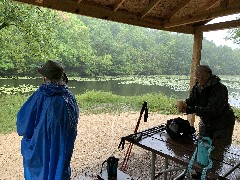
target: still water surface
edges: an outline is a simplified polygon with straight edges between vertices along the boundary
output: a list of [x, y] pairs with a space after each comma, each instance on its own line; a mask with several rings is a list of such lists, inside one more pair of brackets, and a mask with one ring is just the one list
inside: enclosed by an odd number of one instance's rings
[[[150, 83], [149, 85], [150, 80], [144, 80], [144, 82], [124, 80], [115, 80], [95, 81], [91, 81], [83, 80], [85, 81], [77, 80], [70, 80], [68, 85], [70, 90], [75, 94], [82, 94], [89, 90], [101, 90], [107, 92], [111, 92], [118, 95], [127, 96], [140, 95], [148, 93], [158, 93], [160, 92], [167, 96], [174, 97], [179, 99], [183, 99], [187, 98], [188, 94], [188, 87], [180, 88], [175, 89], [174, 84], [181, 82], [179, 81], [184, 79], [185, 83], [190, 81], [184, 78], [178, 80], [172, 81], [173, 78], [167, 79], [167, 83], [171, 81], [172, 85], [168, 85], [161, 83]], [[33, 92], [42, 82], [41, 78], [38, 79], [0, 79], [0, 93], [4, 95], [4, 89], [13, 87], [16, 88], [23, 86], [29, 86], [35, 87], [28, 92], [24, 92], [29, 94]], [[233, 78], [221, 80], [228, 87], [229, 93], [229, 103], [233, 106], [240, 107], [240, 87]]]

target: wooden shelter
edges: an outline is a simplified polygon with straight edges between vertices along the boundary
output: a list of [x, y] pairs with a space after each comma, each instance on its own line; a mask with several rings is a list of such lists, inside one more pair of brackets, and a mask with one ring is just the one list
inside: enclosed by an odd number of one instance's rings
[[240, 20], [235, 20], [208, 25], [206, 24], [215, 18], [240, 13], [240, 0], [15, 0], [17, 1], [58, 10], [92, 17], [114, 21], [127, 24], [168, 31], [180, 33], [193, 34], [194, 38], [191, 72], [190, 87], [194, 85], [194, 80], [193, 76], [196, 65], [200, 64], [202, 44], [203, 32], [219, 30], [240, 27]]

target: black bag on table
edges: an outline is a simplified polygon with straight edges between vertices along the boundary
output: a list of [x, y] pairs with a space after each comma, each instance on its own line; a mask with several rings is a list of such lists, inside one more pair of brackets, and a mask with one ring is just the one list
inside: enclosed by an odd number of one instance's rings
[[167, 120], [166, 129], [166, 130], [170, 137], [174, 139], [179, 138], [181, 138], [192, 137], [195, 132], [196, 132], [194, 127], [190, 126], [190, 124], [188, 120], [185, 120], [179, 117], [178, 118]]

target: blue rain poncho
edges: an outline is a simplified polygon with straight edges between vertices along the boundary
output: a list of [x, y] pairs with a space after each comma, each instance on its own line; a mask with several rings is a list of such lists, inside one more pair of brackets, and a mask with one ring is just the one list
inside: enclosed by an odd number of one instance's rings
[[23, 136], [21, 143], [21, 153], [23, 157], [24, 175], [26, 180], [61, 180], [70, 179], [70, 162], [77, 133], [77, 125], [79, 114], [79, 109], [74, 96], [65, 85], [56, 85], [51, 83], [47, 83], [40, 86], [38, 90], [30, 96], [28, 100], [24, 104], [19, 111], [17, 115], [17, 131], [20, 136]]

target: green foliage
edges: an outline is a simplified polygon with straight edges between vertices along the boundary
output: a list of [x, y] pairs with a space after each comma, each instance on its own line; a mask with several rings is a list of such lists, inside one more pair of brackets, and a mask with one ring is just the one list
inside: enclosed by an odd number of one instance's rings
[[[81, 113], [87, 114], [92, 113], [117, 113], [133, 111], [140, 111], [144, 101], [148, 102], [149, 111], [154, 112], [159, 112], [165, 114], [169, 114], [176, 113], [175, 108], [173, 105], [174, 99], [169, 98], [160, 94], [149, 94], [141, 96], [128, 96], [130, 97], [114, 95], [110, 92], [94, 91], [88, 91], [81, 95], [76, 95], [77, 102], [78, 102]], [[5, 95], [0, 97], [1, 108], [0, 111], [1, 115], [0, 122], [0, 134], [7, 133], [11, 132], [16, 130], [16, 115], [18, 111], [25, 101], [27, 100], [28, 96], [24, 95]]]
[[[176, 99], [167, 97], [160, 93], [151, 93], [140, 96], [133, 96], [128, 100], [130, 100], [129, 103], [134, 107], [138, 107], [139, 104], [144, 101], [147, 101], [149, 109], [152, 112], [157, 112], [163, 114], [177, 114], [177, 112], [175, 106]], [[137, 110], [136, 108], [135, 110]]]
[[42, 62], [47, 58], [55, 57], [54, 51], [57, 47], [54, 42], [55, 32], [57, 22], [55, 18], [56, 16], [56, 11], [50, 11], [45, 8], [38, 8], [34, 6], [13, 2], [8, 0], [4, 0], [0, 2], [1, 9], [0, 14], [0, 25], [6, 24], [6, 26], [1, 26], [0, 31], [0, 48], [1, 54], [0, 73], [7, 74], [15, 74], [19, 73], [24, 74], [35, 74], [36, 69], [36, 65], [38, 65]]
[[[76, 76], [125, 75], [170, 75], [174, 74], [179, 75], [189, 75], [192, 59], [193, 36], [133, 26], [71, 14], [16, 2], [8, 0], [1, 0], [0, 6], [0, 76], [10, 76], [14, 75], [19, 76], [23, 75], [36, 76], [36, 67], [49, 59], [55, 59], [62, 61], [68, 74]], [[206, 64], [213, 68], [213, 72], [217, 74], [226, 74], [233, 75], [240, 74], [240, 49], [233, 50], [226, 46], [221, 46], [217, 47], [215, 44], [204, 39], [202, 51], [202, 64]], [[239, 33], [237, 29], [231, 32], [236, 40]]]
[[0, 111], [1, 116], [0, 119], [0, 134], [3, 134], [11, 132], [16, 130], [16, 115], [18, 111], [25, 101], [26, 101], [27, 97], [28, 96], [18, 95], [8, 95], [4, 96], [0, 96], [0, 102], [1, 106]]
[[[228, 31], [229, 33], [227, 37], [226, 36], [226, 40], [233, 40], [234, 43], [239, 44], [240, 44], [240, 28], [235, 28], [231, 29]], [[238, 19], [239, 20], [240, 19], [240, 15], [237, 15], [239, 16], [235, 19], [237, 20]]]
[[[162, 31], [132, 26], [101, 20], [97, 20], [79, 16], [79, 17], [90, 30], [90, 38], [91, 44], [97, 55], [110, 54], [112, 58], [112, 70], [104, 75], [147, 75], [164, 74], [189, 75], [192, 59], [193, 36]], [[202, 56], [202, 64], [206, 64], [212, 67], [214, 73], [219, 74], [230, 74], [228, 75], [240, 74], [240, 61], [239, 57], [240, 50], [233, 50], [226, 46], [221, 46], [217, 47], [215, 44], [204, 39], [203, 41]]]
[[93, 106], [97, 104], [97, 105], [107, 103], [118, 103], [119, 98], [118, 96], [111, 93], [112, 92], [108, 92], [98, 91], [93, 90], [91, 91], [87, 91], [83, 94], [81, 95], [77, 95], [76, 98], [79, 104], [79, 106], [84, 108], [89, 107], [91, 108]]
[[[128, 112], [133, 111], [138, 112], [141, 110], [143, 102], [147, 100], [149, 111], [149, 113], [153, 112], [157, 112], [163, 114], [177, 114], [175, 106], [176, 99], [165, 96], [161, 94], [153, 93], [146, 94], [141, 96], [121, 96], [110, 93], [112, 92], [92, 91], [88, 91], [85, 93], [80, 95], [76, 95], [76, 98], [79, 105], [80, 110], [80, 114], [88, 114], [95, 113], [93, 114], [104, 113], [114, 113]], [[27, 100], [28, 96], [24, 95], [4, 95], [0, 97], [0, 102], [1, 106], [0, 111], [1, 116], [0, 119], [0, 134], [3, 134], [15, 131], [16, 129], [16, 116], [18, 111], [25, 101]], [[240, 122], [240, 109], [234, 108], [234, 112], [236, 116], [238, 121]]]
[[237, 120], [240, 122], [240, 109], [238, 108], [233, 108], [234, 113]]
[[132, 111], [136, 111], [141, 110], [142, 104], [145, 101], [149, 102], [148, 103], [149, 111], [154, 112], [158, 112], [164, 114], [177, 114], [177, 112], [175, 106], [176, 99], [167, 97], [162, 94], [153, 93], [140, 96], [121, 96], [115, 95], [110, 92], [94, 91], [87, 91], [87, 92], [81, 95], [77, 95], [76, 98], [80, 107], [80, 108], [83, 112], [84, 113], [102, 113], [100, 112], [108, 113], [119, 112]]

